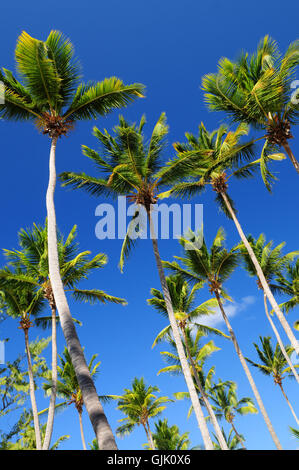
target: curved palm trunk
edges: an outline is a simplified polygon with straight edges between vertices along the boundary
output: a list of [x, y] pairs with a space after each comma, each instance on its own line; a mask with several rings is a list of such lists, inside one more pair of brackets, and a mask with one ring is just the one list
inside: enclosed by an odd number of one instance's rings
[[225, 192], [220, 192], [221, 195], [232, 218], [236, 226], [238, 232], [241, 238], [243, 243], [247, 250], [252, 262], [254, 265], [259, 279], [266, 295], [281, 324], [285, 331], [293, 347], [299, 356], [299, 344], [294, 335], [289, 325], [279, 307], [270, 289], [260, 265], [249, 243], [233, 210], [227, 197]]
[[48, 223], [48, 233], [49, 271], [51, 284], [60, 320], [61, 326], [76, 374], [86, 408], [98, 441], [99, 447], [103, 450], [116, 450], [117, 448], [113, 434], [104, 412], [86, 362], [82, 348], [71, 315], [62, 282], [60, 274], [57, 244], [57, 239], [56, 218], [54, 202], [54, 196], [56, 181], [55, 154], [57, 138], [52, 138], [49, 167], [49, 182], [46, 199]]
[[241, 445], [244, 450], [246, 450], [246, 448], [244, 444], [243, 440], [237, 431], [235, 427], [233, 422], [229, 423], [231, 424], [232, 428], [235, 433], [235, 434]]
[[282, 451], [282, 447], [272, 425], [272, 424], [264, 406], [263, 402], [257, 388], [253, 378], [251, 374], [246, 361], [240, 348], [233, 330], [226, 315], [218, 292], [214, 292], [221, 312], [226, 325], [229, 332], [236, 351], [242, 366], [249, 382], [259, 407], [268, 429], [274, 442], [277, 449]]
[[155, 450], [155, 447], [152, 435], [149, 424], [149, 421], [147, 421], [146, 426], [147, 424], [148, 433], [149, 441], [151, 448], [151, 450]]
[[298, 174], [299, 172], [299, 164], [292, 152], [288, 143], [286, 142], [282, 145], [283, 147], [290, 159], [297, 172]]
[[279, 386], [283, 395], [286, 400], [288, 405], [295, 420], [297, 424], [298, 425], [299, 425], [299, 421], [295, 412], [285, 392], [281, 383], [279, 383]]
[[83, 448], [83, 450], [87, 450], [86, 445], [84, 434], [82, 418], [82, 411], [80, 412], [78, 411], [79, 416], [80, 430], [81, 437]]
[[172, 306], [172, 303], [165, 276], [164, 271], [159, 253], [157, 239], [155, 233], [151, 216], [150, 210], [147, 210], [154, 253], [162, 289], [170, 324], [171, 326], [173, 335], [180, 361], [183, 373], [188, 389], [195, 414], [203, 439], [206, 450], [214, 450], [212, 442], [196, 390], [193, 381], [181, 339], [179, 328], [176, 321]]
[[35, 434], [36, 442], [36, 450], [42, 450], [41, 439], [41, 435], [40, 430], [38, 413], [35, 394], [35, 387], [33, 375], [31, 355], [29, 345], [28, 333], [28, 329], [24, 329], [26, 354], [28, 364], [29, 386], [31, 403], [33, 416]]
[[299, 384], [299, 377], [295, 368], [290, 358], [285, 349], [282, 341], [278, 331], [275, 326], [274, 322], [272, 320], [270, 315], [268, 311], [267, 301], [267, 297], [265, 293], [264, 294], [264, 300], [265, 312], [269, 322], [273, 330], [281, 350], [281, 351], [293, 373], [293, 374]]
[[51, 395], [49, 407], [47, 424], [46, 429], [45, 436], [43, 444], [43, 450], [48, 450], [50, 446], [52, 435], [54, 422], [55, 408], [56, 399], [57, 383], [57, 346], [56, 323], [56, 309], [53, 307], [51, 307], [52, 315], [52, 382]]
[[196, 367], [191, 354], [187, 339], [186, 332], [183, 327], [182, 330], [186, 347], [188, 357], [190, 361], [193, 372], [197, 386], [202, 397], [204, 403], [210, 416], [216, 435], [218, 439], [221, 450], [229, 450], [216, 417], [213, 409], [203, 388], [197, 372]]

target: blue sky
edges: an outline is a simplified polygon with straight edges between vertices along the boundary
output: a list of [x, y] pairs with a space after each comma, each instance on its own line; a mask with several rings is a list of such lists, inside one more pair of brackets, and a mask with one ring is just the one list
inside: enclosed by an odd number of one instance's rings
[[[74, 2], [53, 0], [51, 4], [33, 1], [1, 5], [1, 66], [14, 70], [14, 51], [16, 40], [23, 29], [36, 38], [45, 39], [51, 29], [61, 30], [72, 40], [83, 68], [84, 78], [98, 80], [114, 75], [123, 79], [125, 83], [141, 82], [147, 86], [146, 97], [121, 112], [128, 120], [136, 121], [145, 113], [148, 121], [145, 132], [149, 133], [162, 111], [166, 112], [170, 127], [169, 142], [183, 141], [185, 131], [194, 132], [202, 120], [209, 129], [217, 128], [224, 116], [209, 112], [204, 105], [200, 82], [203, 74], [215, 71], [218, 60], [223, 55], [233, 59], [242, 48], [253, 52], [259, 40], [267, 34], [275, 38], [283, 51], [298, 34], [298, 3], [292, 0], [282, 10], [281, 2], [252, 0], [248, 5], [232, 0], [207, 2], [167, 0], [146, 2], [133, 0]], [[109, 263], [104, 269], [92, 275], [85, 286], [98, 288], [127, 299], [128, 306], [91, 306], [70, 302], [72, 313], [83, 321], [79, 336], [88, 357], [97, 352], [102, 363], [97, 383], [99, 393], [120, 394], [125, 387], [129, 387], [134, 377], [144, 376], [147, 382], [159, 386], [162, 394], [168, 396], [185, 389], [183, 379], [156, 373], [164, 365], [159, 353], [164, 347], [151, 348], [152, 341], [166, 322], [146, 302], [151, 287], [160, 287], [150, 241], [141, 241], [126, 266], [122, 275], [117, 267], [121, 244], [119, 240], [98, 240], [95, 235], [95, 208], [101, 201], [80, 192], [68, 191], [58, 186], [56, 196], [57, 219], [60, 230], [66, 234], [74, 224], [78, 224], [78, 238], [81, 250], [91, 250], [93, 254], [104, 252], [109, 256]], [[0, 195], [2, 226], [0, 248], [16, 248], [19, 229], [45, 220], [45, 196], [48, 174], [49, 139], [41, 134], [30, 124], [0, 122], [2, 165]], [[298, 219], [297, 174], [288, 159], [274, 166], [279, 178], [272, 195], [267, 192], [259, 177], [246, 182], [236, 181], [231, 183], [230, 194], [236, 201], [240, 219], [245, 231], [257, 236], [262, 232], [276, 243], [286, 240], [288, 252], [298, 248]], [[257, 291], [255, 282], [240, 268], [226, 285], [235, 302], [230, 308], [231, 320], [245, 355], [254, 356], [253, 341], [271, 333], [264, 314], [261, 293]], [[57, 148], [57, 171], [82, 171], [94, 173], [93, 165], [81, 154], [81, 143], [95, 148], [96, 142], [91, 133], [93, 125], [110, 130], [117, 121], [117, 112], [97, 121], [78, 124], [69, 137], [60, 142]], [[289, 409], [270, 379], [254, 372], [254, 376], [284, 449], [295, 449], [296, 443], [289, 433], [288, 426], [294, 424]], [[214, 343], [222, 349], [213, 356], [208, 365], [216, 365], [217, 377], [234, 380], [238, 383], [240, 397], [253, 395], [230, 344], [216, 338]], [[228, 247], [239, 241], [234, 227], [216, 207], [211, 192], [207, 193], [193, 201], [204, 205], [205, 236], [211, 242], [219, 226], [225, 227]], [[236, 419], [237, 428], [246, 438], [248, 449], [273, 449], [272, 441], [260, 414]], [[177, 424], [182, 432], [189, 431], [192, 445], [203, 443], [193, 415], [187, 422], [188, 402], [169, 404], [164, 414], [171, 424]], [[71, 434], [70, 440], [61, 445], [62, 449], [81, 449], [79, 425], [75, 410], [70, 407], [55, 421], [54, 438], [64, 434]], [[0, 335], [11, 338], [6, 347], [6, 358], [11, 361], [24, 349], [22, 335], [15, 322], [8, 320], [1, 327]], [[147, 440], [141, 429], [136, 429], [131, 436], [118, 441], [119, 449], [138, 449]], [[177, 241], [160, 241], [160, 250], [164, 260], [180, 253]], [[121, 416], [112, 403], [104, 408], [114, 431]], [[295, 383], [285, 380], [285, 386], [290, 399], [294, 402], [296, 396]], [[299, 152], [299, 132], [294, 128], [291, 144], [295, 155]], [[93, 432], [85, 413], [84, 422], [87, 443], [92, 441]], [[298, 309], [288, 316], [291, 325], [298, 317]], [[208, 299], [208, 292], [201, 291], [198, 302]], [[58, 343], [61, 352], [65, 344], [60, 331]], [[37, 401], [41, 410], [46, 402], [40, 394]], [[43, 335], [43, 331], [31, 330], [32, 338]], [[173, 156], [170, 144], [164, 158]], [[10, 416], [8, 424], [13, 424], [15, 416]], [[50, 361], [50, 347], [46, 355]]]

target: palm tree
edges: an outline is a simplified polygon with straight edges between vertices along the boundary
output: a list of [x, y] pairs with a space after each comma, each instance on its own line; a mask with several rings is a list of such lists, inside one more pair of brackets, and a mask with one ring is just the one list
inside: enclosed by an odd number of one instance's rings
[[175, 451], [183, 450], [187, 450], [190, 446], [189, 435], [189, 431], [181, 434], [177, 425], [169, 426], [167, 418], [163, 419], [164, 420], [159, 419], [157, 423], [155, 423], [155, 430], [152, 435], [156, 450], [177, 450]]
[[225, 312], [222, 298], [229, 298], [223, 288], [223, 284], [230, 276], [239, 264], [240, 256], [236, 248], [227, 250], [224, 246], [225, 235], [223, 229], [219, 229], [213, 242], [209, 250], [205, 241], [201, 235], [190, 234], [189, 239], [180, 238], [180, 243], [184, 248], [184, 257], [179, 257], [182, 266], [176, 262], [163, 262], [164, 266], [174, 272], [179, 273], [188, 280], [194, 283], [202, 282], [204, 280], [208, 284], [210, 292], [215, 295], [221, 313], [228, 330], [236, 352], [249, 382], [264, 419], [268, 429], [275, 444], [277, 449], [281, 449], [281, 445], [277, 437], [258, 390], [239, 345], [234, 331]]
[[[75, 372], [74, 366], [73, 366], [70, 355], [67, 348], [65, 348], [61, 357], [59, 355], [61, 366], [57, 366], [58, 374], [57, 387], [57, 395], [65, 400], [56, 406], [56, 410], [64, 408], [68, 405], [74, 404], [79, 416], [80, 431], [83, 448], [85, 451], [86, 449], [82, 419], [83, 408], [85, 404], [81, 388]], [[98, 354], [94, 354], [89, 362], [88, 367], [91, 376], [95, 379], [100, 363], [93, 364]], [[43, 383], [44, 390], [50, 392], [53, 385], [51, 380], [47, 383]], [[99, 397], [100, 400], [105, 401], [105, 397]], [[40, 414], [42, 414], [47, 410], [43, 410]]]
[[[56, 396], [57, 364], [56, 323], [60, 320], [56, 313], [56, 306], [49, 274], [47, 227], [34, 224], [33, 229], [22, 229], [19, 233], [19, 250], [4, 250], [4, 254], [8, 262], [8, 268], [0, 270], [0, 279], [6, 279], [16, 282], [16, 288], [22, 287], [33, 286], [37, 293], [45, 298], [51, 310], [51, 316], [39, 316], [34, 320], [37, 326], [47, 327], [51, 321], [52, 329], [52, 386], [48, 419], [43, 449], [47, 450], [50, 445], [53, 428]], [[100, 253], [89, 260], [90, 251], [79, 252], [78, 245], [75, 240], [78, 228], [74, 226], [68, 235], [66, 239], [58, 232], [57, 237], [60, 271], [61, 278], [65, 291], [71, 294], [74, 299], [81, 301], [93, 303], [98, 301], [103, 303], [110, 302], [121, 304], [125, 304], [125, 300], [110, 295], [99, 289], [84, 289], [78, 288], [78, 284], [87, 278], [95, 269], [101, 269], [107, 262], [107, 256]], [[17, 268], [21, 267], [22, 271], [21, 275], [10, 268]]]
[[[5, 302], [5, 309], [8, 316], [19, 319], [19, 329], [22, 329], [24, 333], [26, 354], [28, 366], [29, 386], [30, 397], [33, 416], [36, 445], [36, 450], [41, 450], [42, 446], [40, 429], [35, 392], [35, 384], [34, 380], [32, 360], [29, 342], [29, 330], [32, 326], [32, 318], [41, 312], [45, 305], [45, 300], [40, 293], [36, 293], [32, 287], [27, 285], [26, 288], [16, 288], [15, 282], [5, 279], [6, 280], [1, 280], [0, 289]], [[21, 271], [19, 268], [19, 273], [21, 276]]]
[[[262, 349], [255, 343], [254, 344], [257, 353], [261, 362], [257, 363], [247, 358], [246, 357], [247, 361], [255, 367], [261, 372], [266, 375], [273, 377], [274, 383], [278, 385], [296, 421], [297, 425], [299, 425], [299, 421], [293, 408], [286, 394], [281, 381], [287, 377], [293, 377], [289, 374], [290, 368], [277, 342], [276, 346], [274, 351], [271, 344], [271, 337], [260, 337]], [[291, 355], [294, 350], [291, 346], [286, 346], [285, 349], [288, 355]], [[294, 366], [299, 368], [299, 365]]]
[[239, 400], [237, 396], [237, 384], [231, 381], [224, 383], [219, 379], [217, 384], [213, 385], [210, 390], [210, 396], [214, 403], [217, 416], [223, 417], [231, 426], [243, 449], [245, 449], [244, 442], [244, 437], [239, 434], [234, 423], [235, 415], [238, 414], [242, 416], [250, 413], [257, 413], [258, 411], [254, 405], [251, 398], [245, 397]]
[[74, 57], [73, 45], [59, 31], [51, 31], [46, 41], [38, 40], [23, 32], [18, 39], [15, 54], [17, 69], [23, 83], [17, 80], [9, 70], [4, 69], [0, 73], [0, 77], [5, 89], [5, 102], [0, 105], [0, 117], [9, 120], [30, 120], [36, 123], [51, 140], [49, 167], [49, 181], [46, 200], [48, 223], [48, 241], [50, 278], [61, 325], [83, 394], [88, 413], [101, 448], [106, 449], [116, 449], [115, 440], [99, 400], [87, 366], [71, 315], [60, 276], [54, 198], [56, 179], [55, 159], [57, 140], [71, 130], [76, 121], [92, 119], [103, 116], [115, 109], [123, 107], [137, 98], [142, 96], [143, 86], [139, 84], [125, 86], [122, 81], [115, 77], [99, 82], [80, 83], [80, 69], [77, 61]]
[[[270, 155], [261, 163], [261, 159], [254, 161], [240, 167], [240, 161], [251, 160], [253, 153], [253, 147], [252, 142], [246, 143], [240, 143], [241, 136], [248, 134], [248, 125], [242, 122], [235, 131], [228, 131], [227, 126], [222, 126], [216, 131], [209, 133], [202, 123], [199, 129], [199, 137], [187, 133], [188, 144], [175, 144], [178, 155], [174, 160], [167, 164], [167, 175], [160, 171], [160, 176], [167, 180], [175, 180], [180, 181], [163, 195], [168, 196], [172, 195], [181, 196], [192, 196], [204, 190], [207, 185], [211, 185], [216, 194], [216, 201], [227, 216], [233, 220], [242, 241], [251, 259], [262, 287], [270, 303], [295, 350], [299, 355], [299, 344], [293, 332], [280, 309], [274, 297], [259, 263], [252, 248], [245, 235], [236, 214], [233, 201], [227, 193], [228, 181], [232, 176], [239, 177], [245, 177], [252, 176], [255, 169], [260, 165], [268, 180], [270, 175], [266, 164], [266, 160], [281, 158], [279, 154]], [[183, 176], [186, 180], [182, 181]]]
[[[284, 270], [294, 258], [299, 255], [299, 251], [295, 251], [284, 255], [282, 252], [285, 243], [282, 243], [273, 248], [273, 242], [271, 241], [267, 243], [264, 234], [261, 234], [258, 239], [254, 239], [251, 235], [247, 236], [248, 241], [252, 248], [264, 274], [266, 280], [272, 291], [280, 291], [282, 290], [279, 285], [274, 283], [276, 277], [282, 278], [282, 274]], [[259, 280], [257, 282], [258, 288], [263, 290], [264, 305], [267, 318], [273, 330], [282, 352], [298, 383], [299, 383], [299, 377], [293, 365], [291, 360], [284, 347], [282, 340], [276, 327], [268, 311], [267, 298], [266, 294]], [[244, 259], [246, 268], [250, 275], [256, 277], [256, 270], [244, 245], [240, 245], [240, 249]]]
[[[167, 311], [182, 366], [185, 379], [191, 398], [199, 427], [201, 431], [206, 449], [213, 450], [213, 446], [189, 369], [187, 359], [183, 348], [179, 329], [175, 317], [161, 260], [153, 220], [153, 210], [160, 197], [159, 191], [164, 185], [165, 178], [157, 175], [163, 166], [162, 155], [165, 145], [165, 138], [168, 132], [168, 127], [166, 123], [166, 115], [162, 113], [154, 128], [150, 140], [146, 142], [142, 131], [145, 124], [145, 116], [141, 118], [139, 125], [127, 123], [121, 115], [119, 119], [119, 125], [114, 128], [114, 135], [110, 135], [107, 131], [103, 133], [94, 127], [94, 134], [102, 147], [100, 153], [83, 145], [83, 153], [95, 163], [97, 170], [101, 172], [97, 178], [83, 173], [66, 172], [60, 175], [64, 186], [69, 186], [75, 189], [80, 188], [95, 196], [108, 195], [125, 195], [137, 205], [136, 211], [129, 225], [120, 255], [120, 267], [123, 271], [124, 261], [136, 241], [136, 228], [140, 236], [142, 227], [148, 218], [153, 249]], [[142, 216], [146, 213], [145, 221]], [[168, 169], [164, 167], [166, 174]]]
[[165, 396], [157, 398], [158, 397], [154, 394], [160, 392], [157, 386], [149, 386], [147, 387], [143, 378], [139, 379], [135, 377], [132, 383], [132, 389], [124, 389], [124, 395], [109, 395], [107, 396], [119, 401], [118, 402], [117, 408], [127, 416], [119, 421], [125, 423], [117, 428], [116, 433], [121, 436], [131, 433], [136, 426], [142, 425], [145, 431], [150, 449], [154, 450], [155, 447], [151, 430], [149, 424], [149, 419], [160, 415], [166, 406], [163, 404], [174, 401]]
[[[229, 450], [242, 450], [240, 447], [239, 449], [240, 441], [235, 434], [233, 435], [234, 432], [233, 429], [231, 429], [227, 437], [226, 434], [223, 428], [222, 427], [222, 432], [225, 438]], [[220, 450], [220, 447], [219, 442], [217, 438], [218, 437], [214, 435], [214, 437], [218, 441], [213, 443], [215, 448], [215, 450]], [[242, 435], [240, 435], [241, 439], [244, 440]]]
[[[189, 346], [186, 329], [188, 325], [194, 326], [200, 331], [204, 333], [212, 333], [227, 337], [220, 330], [196, 323], [196, 320], [202, 316], [216, 314], [215, 307], [218, 305], [216, 299], [210, 299], [195, 308], [195, 294], [201, 286], [198, 282], [191, 290], [188, 283], [181, 275], [174, 275], [166, 278], [167, 283], [175, 316], [183, 336], [184, 344], [187, 353], [187, 357], [191, 365], [191, 371], [194, 376], [195, 381], [208, 412], [223, 450], [228, 450], [216, 417], [201, 383]], [[162, 292], [156, 289], [151, 289], [152, 298], [147, 301], [152, 306], [165, 317], [168, 318], [165, 300]], [[153, 346], [163, 339], [167, 333], [171, 330], [170, 324], [156, 336]]]
[[202, 81], [202, 86], [205, 93], [205, 100], [208, 106], [212, 110], [225, 112], [234, 122], [246, 122], [261, 130], [265, 140], [262, 155], [269, 150], [273, 152], [282, 147], [288, 155], [296, 170], [299, 174], [299, 164], [291, 150], [288, 141], [292, 137], [291, 130], [291, 125], [296, 124], [298, 120], [298, 109], [297, 100], [292, 99], [294, 93], [290, 84], [294, 79], [299, 61], [299, 40], [292, 42], [284, 55], [279, 52], [277, 43], [266, 35], [260, 42], [255, 53], [250, 56], [245, 52], [241, 53], [237, 60], [233, 62], [227, 58], [223, 58], [219, 61], [217, 73], [205, 75]]

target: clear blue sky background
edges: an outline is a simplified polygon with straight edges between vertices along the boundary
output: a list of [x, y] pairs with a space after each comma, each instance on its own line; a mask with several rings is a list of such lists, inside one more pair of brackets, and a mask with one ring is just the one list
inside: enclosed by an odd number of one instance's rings
[[[137, 121], [146, 112], [148, 133], [162, 111], [166, 112], [170, 128], [169, 143], [183, 139], [186, 131], [196, 132], [201, 120], [211, 129], [219, 126], [222, 115], [207, 112], [200, 87], [201, 77], [206, 73], [215, 71], [218, 59], [224, 55], [234, 59], [240, 49], [254, 51], [259, 40], [267, 33], [275, 38], [283, 51], [298, 35], [298, 3], [291, 0], [284, 9], [277, 0], [245, 3], [230, 0], [207, 2], [167, 0], [135, 1], [53, 1], [49, 3], [32, 1], [1, 4], [1, 66], [14, 70], [14, 51], [16, 40], [23, 29], [36, 38], [45, 39], [51, 29], [61, 30], [71, 39], [82, 64], [85, 79], [102, 79], [116, 74], [127, 83], [142, 82], [147, 86], [146, 97], [123, 111], [126, 118]], [[67, 191], [58, 186], [56, 197], [57, 217], [60, 230], [66, 233], [77, 223], [81, 250], [91, 250], [93, 254], [104, 251], [109, 257], [109, 264], [85, 283], [86, 287], [103, 289], [110, 293], [127, 299], [128, 307], [71, 304], [72, 312], [84, 322], [78, 332], [88, 359], [96, 352], [102, 362], [100, 375], [96, 383], [99, 393], [120, 394], [124, 387], [129, 387], [133, 378], [144, 376], [148, 383], [159, 386], [162, 394], [171, 396], [173, 392], [186, 390], [182, 379], [156, 373], [164, 365], [159, 353], [163, 348], [150, 349], [153, 339], [166, 322], [145, 303], [151, 287], [160, 287], [150, 243], [140, 242], [121, 276], [117, 266], [122, 241], [98, 241], [95, 236], [95, 208], [101, 201], [80, 192]], [[0, 248], [16, 248], [19, 229], [45, 220], [45, 197], [48, 175], [49, 138], [40, 135], [32, 125], [0, 122], [2, 166], [0, 192], [2, 227], [0, 234]], [[288, 251], [298, 249], [298, 200], [297, 193], [298, 175], [287, 160], [274, 166], [280, 177], [272, 195], [268, 194], [259, 177], [245, 182], [232, 182], [230, 192], [236, 202], [245, 231], [257, 236], [262, 232], [277, 243], [286, 240]], [[227, 286], [236, 303], [231, 308], [233, 325], [245, 355], [254, 356], [253, 341], [258, 341], [258, 336], [271, 334], [263, 309], [261, 293], [257, 291], [255, 282], [239, 269]], [[105, 119], [79, 124], [71, 135], [59, 143], [57, 150], [57, 172], [68, 170], [94, 172], [92, 165], [81, 153], [80, 144], [96, 146], [95, 138], [91, 134], [92, 126], [111, 129], [117, 120], [117, 112]], [[252, 370], [274, 426], [285, 449], [296, 449], [296, 441], [289, 435], [288, 426], [295, 425], [286, 403], [270, 379]], [[212, 357], [208, 365], [216, 364], [217, 378], [237, 380], [240, 397], [253, 395], [231, 345], [215, 338], [215, 343], [223, 349]], [[204, 204], [205, 235], [210, 242], [221, 224], [226, 229], [229, 247], [238, 241], [234, 227], [214, 205], [212, 193], [208, 192], [194, 201]], [[248, 449], [273, 449], [272, 441], [260, 414], [236, 419], [236, 427], [245, 436]], [[203, 443], [194, 416], [187, 420], [188, 402], [169, 404], [164, 414], [171, 424], [177, 424], [182, 432], [189, 431], [193, 446]], [[75, 408], [69, 407], [55, 422], [54, 439], [63, 434], [71, 434], [71, 439], [62, 445], [62, 449], [81, 449], [78, 419]], [[1, 336], [12, 338], [6, 347], [6, 358], [11, 361], [24, 349], [22, 333], [15, 322], [8, 320], [1, 327]], [[136, 429], [128, 438], [118, 440], [119, 449], [140, 449], [146, 440], [142, 429]], [[160, 246], [163, 259], [170, 259], [180, 251], [177, 242], [161, 241]], [[121, 414], [112, 403], [104, 408], [114, 431]], [[295, 384], [286, 379], [284, 385], [293, 404], [298, 396]], [[84, 423], [87, 443], [93, 439], [93, 432], [86, 413]], [[294, 129], [295, 140], [291, 142], [295, 155], [299, 152], [299, 131]], [[291, 325], [298, 316], [298, 309], [287, 317]], [[40, 410], [48, 403], [39, 394], [38, 403]], [[60, 331], [58, 343], [60, 353], [65, 345]], [[197, 299], [204, 302], [209, 296], [204, 290]], [[32, 338], [43, 335], [43, 331], [31, 330]], [[15, 417], [11, 416], [6, 424], [13, 425]], [[173, 154], [170, 144], [166, 159]], [[46, 356], [50, 363], [50, 346]]]

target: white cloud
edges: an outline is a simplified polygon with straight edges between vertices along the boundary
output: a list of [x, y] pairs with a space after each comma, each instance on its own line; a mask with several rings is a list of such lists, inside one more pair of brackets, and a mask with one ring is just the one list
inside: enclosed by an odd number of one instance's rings
[[[232, 318], [241, 312], [245, 310], [251, 305], [255, 303], [256, 299], [254, 296], [247, 296], [242, 298], [239, 302], [226, 302], [224, 306], [225, 312], [228, 318]], [[224, 321], [220, 310], [218, 306], [215, 310], [216, 314], [208, 316], [202, 318], [199, 323], [209, 326], [214, 327], [224, 322]]]

